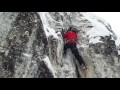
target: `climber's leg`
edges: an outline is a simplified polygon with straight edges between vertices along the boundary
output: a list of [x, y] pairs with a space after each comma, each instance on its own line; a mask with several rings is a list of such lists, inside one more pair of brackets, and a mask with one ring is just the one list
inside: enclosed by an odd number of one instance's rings
[[66, 55], [67, 48], [67, 44], [64, 45], [63, 55]]
[[75, 58], [77, 59], [80, 64], [81, 65], [85, 65], [85, 64], [77, 49], [76, 45], [72, 45], [71, 49], [73, 54], [74, 54]]

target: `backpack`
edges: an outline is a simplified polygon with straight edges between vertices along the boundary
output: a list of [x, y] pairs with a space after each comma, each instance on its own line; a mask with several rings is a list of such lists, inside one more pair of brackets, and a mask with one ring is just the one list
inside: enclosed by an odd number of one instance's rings
[[78, 29], [76, 27], [72, 26], [68, 29], [68, 31], [72, 31], [76, 33], [78, 32]]

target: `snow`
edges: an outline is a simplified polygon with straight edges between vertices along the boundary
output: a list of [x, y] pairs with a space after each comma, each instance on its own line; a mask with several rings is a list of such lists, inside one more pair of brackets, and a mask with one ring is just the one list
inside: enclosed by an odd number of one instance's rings
[[[117, 47], [120, 49], [120, 36], [117, 36], [117, 40], [115, 42]], [[120, 55], [120, 50], [118, 50], [118, 55]]]
[[120, 36], [117, 36], [116, 45], [117, 46], [119, 46], [120, 44]]
[[[95, 16], [93, 14], [90, 13], [90, 14], [89, 13], [86, 13], [84, 14], [87, 20], [87, 19], [92, 22], [91, 23], [92, 23], [93, 27], [91, 30], [89, 30], [86, 35], [88, 36], [89, 39], [90, 39], [89, 43], [97, 43], [102, 41], [100, 41], [100, 36], [106, 37], [105, 36], [109, 36], [109, 35], [112, 35], [112, 33], [105, 27], [109, 25], [107, 22], [104, 22], [104, 23], [100, 22], [101, 20], [99, 21], [99, 19]], [[104, 24], [106, 24], [104, 25]], [[105, 25], [107, 25], [105, 26]]]
[[120, 51], [118, 49], [118, 55], [120, 55]]
[[87, 35], [89, 35], [89, 39], [90, 38], [98, 36], [110, 36], [108, 35], [113, 34], [107, 30], [105, 26], [104, 26], [100, 23], [95, 22], [98, 24], [96, 26], [91, 29], [91, 30], [87, 32]]
[[[63, 58], [63, 65], [62, 70], [64, 74], [64, 76], [62, 77], [69, 78], [75, 78], [76, 76], [76, 71], [75, 73], [76, 68], [74, 63], [75, 63], [73, 59], [74, 58], [72, 53], [70, 49], [68, 49], [66, 53], [66, 57]], [[67, 72], [69, 73], [66, 73]]]
[[88, 31], [86, 35], [88, 35], [88, 36], [90, 40], [89, 42], [91, 43], [95, 43], [102, 42], [100, 40], [100, 36], [104, 36], [102, 37], [109, 36], [111, 34], [113, 34], [107, 30], [105, 26], [104, 26], [100, 23], [96, 22], [97, 25], [90, 30]]
[[111, 24], [112, 28], [117, 35], [120, 35], [120, 30], [119, 32], [120, 28], [120, 24], [119, 26], [120, 18], [120, 12], [91, 12], [98, 16], [99, 16], [103, 18], [108, 22]]
[[[89, 13], [91, 12], [87, 13], [84, 13], [84, 14], [88, 20], [93, 21], [94, 21], [94, 20], [98, 22], [98, 21], [102, 23], [107, 26], [111, 26], [110, 25], [107, 21], [102, 18], [97, 16], [93, 13]], [[96, 24], [96, 22], [91, 22], [94, 24]]]
[[104, 42], [100, 41], [100, 37], [95, 37], [97, 38], [91, 38], [89, 42], [90, 43], [94, 44], [97, 43], [102, 43]]
[[54, 78], [56, 78], [55, 72], [56, 72], [53, 68], [53, 67], [47, 55], [43, 60], [47, 65], [49, 69], [50, 71], [51, 69], [53, 76], [54, 74]]
[[[105, 19], [99, 18], [93, 14], [91, 13], [86, 13], [84, 14], [87, 20], [88, 19], [90, 22], [91, 20], [91, 24], [92, 23], [94, 27], [91, 29], [94, 29], [96, 32], [96, 34], [103, 36], [110, 34], [113, 34], [110, 32], [109, 31], [105, 26], [106, 26], [110, 25], [104, 20]], [[103, 34], [103, 32], [104, 32], [104, 33]]]
[[40, 16], [43, 24], [44, 30], [46, 34], [47, 38], [48, 37], [51, 35], [55, 38], [59, 39], [58, 38], [58, 37], [54, 29], [50, 27], [49, 22], [48, 24], [47, 15], [51, 21], [52, 20], [53, 20], [48, 13], [49, 12], [38, 12], [38, 13]]
[[32, 55], [25, 53], [22, 54], [27, 57], [32, 57]]

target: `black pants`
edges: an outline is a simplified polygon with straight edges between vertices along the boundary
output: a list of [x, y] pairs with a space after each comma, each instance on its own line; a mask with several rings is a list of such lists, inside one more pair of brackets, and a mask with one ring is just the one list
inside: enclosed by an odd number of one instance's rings
[[85, 66], [85, 64], [77, 49], [76, 44], [65, 44], [64, 47], [64, 53], [66, 56], [66, 52], [68, 48], [70, 48], [76, 59], [79, 61], [80, 65], [84, 64]]

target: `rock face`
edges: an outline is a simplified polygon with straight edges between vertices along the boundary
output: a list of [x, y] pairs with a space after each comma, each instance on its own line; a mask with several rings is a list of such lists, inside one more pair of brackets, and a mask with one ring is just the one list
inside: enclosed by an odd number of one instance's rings
[[[119, 45], [116, 45], [116, 40], [118, 40], [112, 29], [108, 23], [102, 19], [95, 16], [90, 13], [80, 12], [25, 12], [1, 12], [0, 15], [0, 77], [3, 78], [76, 78], [80, 77], [85, 78], [119, 78], [120, 76], [120, 64], [118, 60], [119, 60]], [[67, 29], [70, 25], [74, 25], [78, 30], [78, 34], [79, 38], [77, 46], [81, 56], [82, 56], [88, 68], [86, 72], [82, 71], [80, 66], [78, 62], [73, 55], [70, 50], [67, 51], [67, 55], [63, 57], [63, 53], [64, 41], [62, 35]]]
[[[21, 77], [19, 78], [28, 77], [38, 77], [42, 78], [49, 77], [53, 77], [50, 72], [43, 60], [42, 59], [46, 56], [44, 55], [48, 55], [48, 51], [47, 53], [48, 48], [48, 46], [47, 48], [48, 42], [46, 36], [44, 32], [42, 23], [40, 18], [37, 13], [30, 13], [24, 12], [26, 13], [18, 13], [17, 15], [14, 13], [11, 13], [11, 15], [14, 14], [13, 15], [15, 14], [13, 23], [10, 19], [11, 23], [7, 23], [7, 26], [11, 26], [8, 31], [4, 40], [5, 43], [4, 44], [1, 48], [4, 46], [4, 51], [0, 52], [0, 61], [1, 63], [0, 68], [1, 66], [0, 72], [1, 72], [0, 76], [3, 77], [10, 77], [8, 78], [15, 77]], [[4, 29], [0, 32], [5, 32]], [[5, 21], [4, 23], [6, 23]]]

